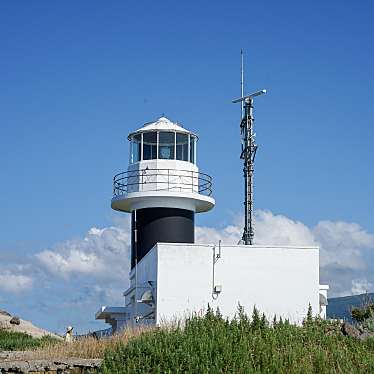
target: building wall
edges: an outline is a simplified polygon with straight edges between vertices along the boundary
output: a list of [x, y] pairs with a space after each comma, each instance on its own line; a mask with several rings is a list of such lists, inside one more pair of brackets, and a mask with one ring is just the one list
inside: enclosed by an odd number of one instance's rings
[[[275, 315], [287, 318], [292, 322], [300, 323], [305, 316], [310, 302], [315, 315], [319, 313], [319, 247], [240, 246], [221, 246], [221, 255], [215, 263], [215, 282], [213, 286], [213, 253], [218, 254], [218, 246], [191, 244], [174, 244], [158, 243], [150, 252], [157, 251], [157, 323], [167, 320], [182, 318], [192, 312], [204, 311], [209, 303], [214, 309], [218, 307], [224, 316], [234, 317], [239, 303], [250, 313], [255, 305], [260, 311], [265, 313], [270, 320]], [[214, 300], [212, 293], [214, 285], [222, 286], [222, 290]], [[147, 255], [142, 262], [147, 260]]]

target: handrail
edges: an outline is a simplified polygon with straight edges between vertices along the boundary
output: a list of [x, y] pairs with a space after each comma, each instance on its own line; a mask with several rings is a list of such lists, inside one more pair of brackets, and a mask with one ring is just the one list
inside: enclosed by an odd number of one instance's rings
[[113, 179], [113, 197], [126, 195], [132, 192], [170, 191], [173, 192], [177, 191], [182, 192], [190, 192], [211, 196], [212, 192], [212, 178], [208, 175], [204, 173], [188, 170], [166, 169], [153, 169], [148, 168], [144, 169], [122, 172], [115, 175]]

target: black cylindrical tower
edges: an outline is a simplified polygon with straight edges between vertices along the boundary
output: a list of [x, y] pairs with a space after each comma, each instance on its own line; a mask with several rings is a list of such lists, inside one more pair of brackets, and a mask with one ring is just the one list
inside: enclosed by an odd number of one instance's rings
[[174, 208], [144, 208], [132, 212], [131, 227], [132, 234], [131, 241], [131, 269], [135, 266], [136, 262], [140, 261], [156, 243], [160, 242], [169, 243], [194, 243], [194, 212], [189, 210]]

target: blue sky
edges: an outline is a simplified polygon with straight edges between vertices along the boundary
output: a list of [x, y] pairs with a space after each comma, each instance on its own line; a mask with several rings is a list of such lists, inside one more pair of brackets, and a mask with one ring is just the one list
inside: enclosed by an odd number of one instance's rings
[[[374, 33], [372, 23], [374, 7], [371, 1], [316, 1], [312, 2], [282, 1], [151, 2], [97, 1], [53, 2], [36, 1], [32, 2], [1, 2], [0, 7], [0, 88], [0, 156], [1, 168], [0, 199], [0, 258], [4, 274], [33, 277], [32, 285], [17, 293], [14, 287], [0, 289], [0, 305], [52, 329], [61, 330], [66, 320], [48, 315], [48, 311], [58, 300], [53, 300], [37, 310], [35, 300], [46, 294], [34, 285], [49, 286], [55, 296], [69, 304], [91, 297], [90, 308], [108, 300], [104, 291], [93, 294], [91, 289], [108, 284], [93, 277], [89, 281], [72, 270], [72, 277], [56, 278], [51, 268], [39, 265], [40, 254], [65, 248], [69, 243], [87, 238], [91, 228], [127, 227], [121, 215], [110, 210], [112, 175], [127, 168], [128, 148], [126, 137], [130, 131], [163, 114], [199, 134], [198, 162], [201, 170], [213, 176], [216, 208], [210, 213], [197, 217], [199, 227], [210, 227], [220, 232], [239, 219], [242, 212], [242, 167], [239, 157], [239, 107], [229, 102], [240, 94], [240, 48], [246, 52], [246, 90], [268, 88], [268, 95], [257, 99], [255, 110], [257, 140], [259, 149], [256, 159], [255, 194], [256, 208], [303, 224], [313, 231], [323, 222], [354, 224], [357, 230], [365, 233], [363, 260], [369, 270], [374, 270], [372, 241], [374, 200], [372, 196], [374, 152], [373, 143]], [[344, 248], [344, 235], [335, 239], [336, 248]], [[374, 280], [356, 278], [371, 287]], [[87, 291], [83, 294], [75, 294], [77, 287]], [[83, 319], [79, 321], [86, 329], [97, 325], [85, 325]], [[333, 280], [344, 278], [342, 270]]]

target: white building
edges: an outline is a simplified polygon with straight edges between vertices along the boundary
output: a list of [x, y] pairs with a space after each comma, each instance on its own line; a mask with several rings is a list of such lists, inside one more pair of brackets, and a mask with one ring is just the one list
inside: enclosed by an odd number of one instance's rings
[[233, 317], [240, 303], [249, 314], [255, 306], [270, 319], [275, 315], [299, 324], [306, 315], [309, 303], [315, 313], [325, 317], [328, 287], [319, 285], [319, 247], [313, 247], [260, 246], [232, 245], [222, 245], [215, 243], [204, 245], [194, 243], [194, 214], [211, 210], [215, 204], [212, 194], [212, 177], [200, 172], [196, 164], [197, 136], [179, 125], [162, 117], [129, 135], [130, 146], [130, 163], [127, 171], [114, 176], [114, 195], [112, 199], [112, 208], [118, 211], [131, 213], [132, 230], [130, 288], [124, 292], [125, 307], [102, 307], [96, 314], [96, 319], [104, 319], [116, 331], [127, 325], [138, 323], [159, 324], [163, 321], [183, 318], [191, 313], [205, 310], [209, 304], [214, 308], [218, 307], [224, 316]]

